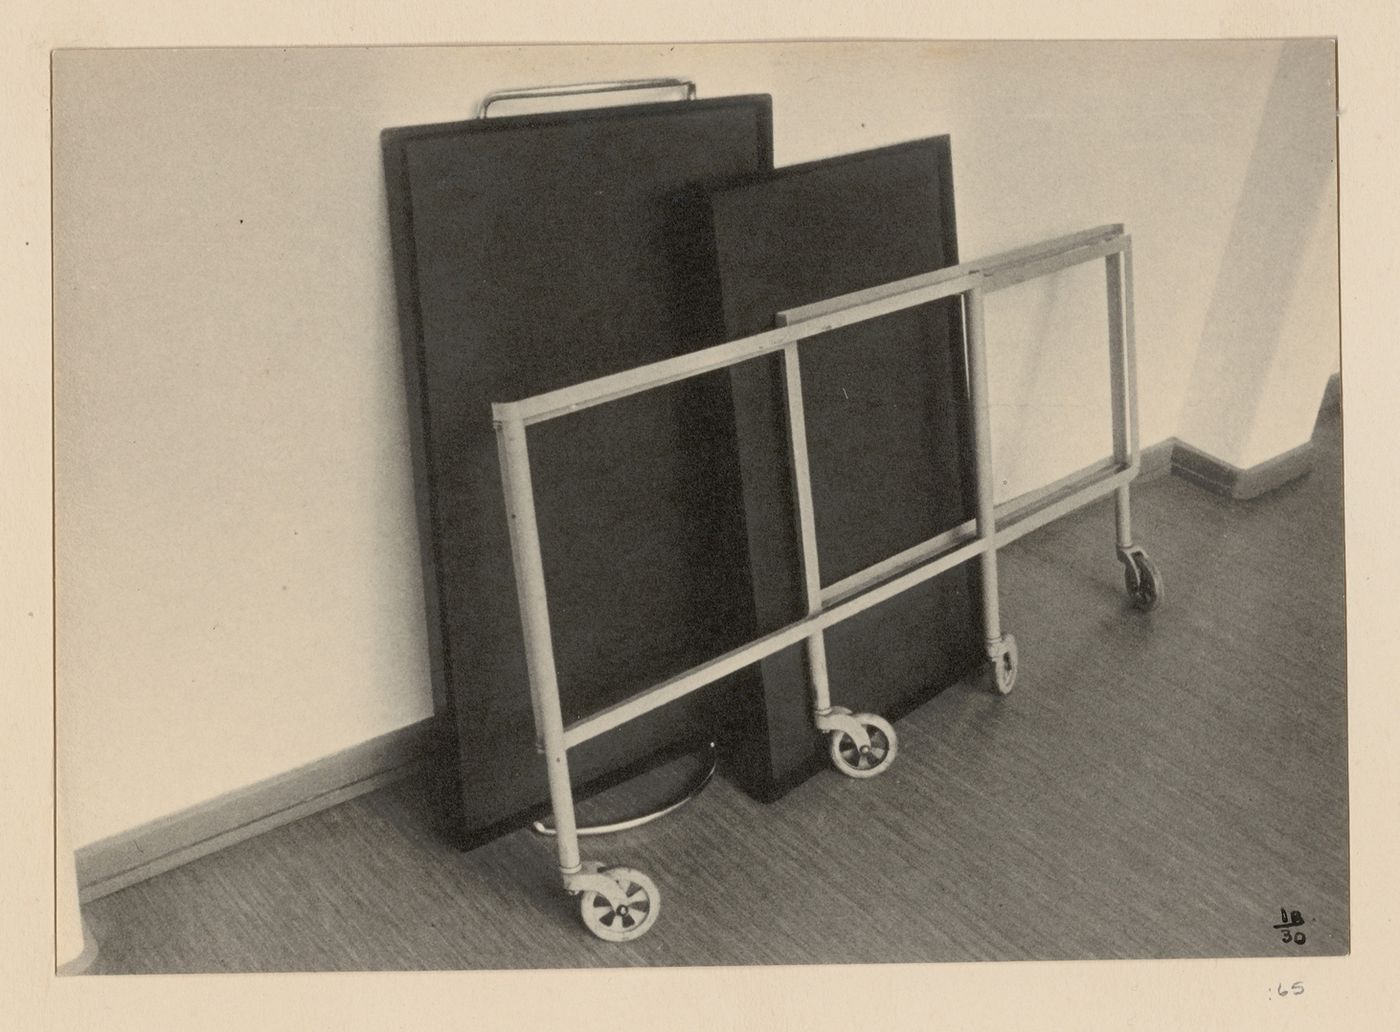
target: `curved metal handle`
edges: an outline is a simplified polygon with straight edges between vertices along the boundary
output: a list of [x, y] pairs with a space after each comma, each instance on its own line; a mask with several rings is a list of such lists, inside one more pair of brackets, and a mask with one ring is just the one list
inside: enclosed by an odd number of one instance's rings
[[478, 108], [477, 117], [485, 119], [489, 108], [492, 104], [502, 101], [580, 95], [638, 90], [669, 88], [686, 88], [686, 100], [693, 100], [696, 96], [696, 83], [691, 79], [663, 77], [655, 78], [580, 83], [533, 87], [495, 91], [487, 94]]

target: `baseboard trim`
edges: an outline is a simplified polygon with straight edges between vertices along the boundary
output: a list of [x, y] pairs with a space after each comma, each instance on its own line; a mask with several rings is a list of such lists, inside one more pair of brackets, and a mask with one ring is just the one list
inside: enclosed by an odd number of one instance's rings
[[75, 853], [80, 903], [91, 901], [265, 832], [393, 783], [421, 769], [430, 749], [430, 718], [351, 747], [288, 772], [77, 849]]
[[1139, 483], [1157, 479], [1172, 472], [1172, 459], [1177, 440], [1172, 437], [1141, 449], [1139, 453], [1139, 473], [1134, 483]]
[[1258, 497], [1308, 473], [1313, 465], [1313, 445], [1311, 441], [1255, 466], [1243, 469], [1208, 454], [1178, 439], [1172, 453], [1172, 469], [1175, 474], [1216, 494], [1242, 501]]
[[[1177, 438], [1170, 438], [1170, 461], [1171, 472], [1220, 496], [1242, 501], [1256, 498], [1310, 472], [1313, 465], [1313, 443], [1308, 441], [1289, 451], [1251, 467], [1244, 469], [1217, 458]], [[1341, 374], [1333, 373], [1327, 382], [1319, 405], [1317, 422], [1336, 417], [1341, 413]]]

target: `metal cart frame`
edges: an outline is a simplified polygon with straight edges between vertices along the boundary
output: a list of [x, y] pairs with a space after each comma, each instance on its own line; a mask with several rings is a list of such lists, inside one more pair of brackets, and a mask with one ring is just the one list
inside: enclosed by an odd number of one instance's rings
[[[1019, 663], [1015, 638], [1000, 627], [996, 550], [1110, 493], [1116, 498], [1116, 544], [1129, 594], [1140, 609], [1152, 609], [1162, 597], [1161, 575], [1132, 537], [1129, 486], [1139, 472], [1131, 239], [1120, 225], [1108, 225], [779, 313], [773, 330], [491, 408], [497, 437], [537, 742], [546, 759], [560, 871], [565, 890], [580, 895], [584, 925], [603, 939], [628, 940], [647, 932], [657, 918], [661, 899], [654, 883], [639, 871], [580, 860], [567, 750], [799, 642], [805, 642], [815, 727], [829, 734], [832, 760], [840, 771], [854, 777], [868, 777], [888, 769], [898, 748], [894, 730], [882, 717], [833, 706], [826, 668], [824, 631], [966, 561], [980, 559], [985, 646], [996, 688], [1004, 694], [1013, 687]], [[782, 351], [790, 454], [807, 616], [569, 725], [563, 724], [527, 444], [528, 426]], [[817, 551], [798, 345], [812, 336], [951, 296], [961, 298], [975, 462], [976, 518], [833, 584], [822, 585]], [[1113, 456], [1055, 484], [995, 505], [983, 308], [985, 295], [1100, 258], [1105, 262], [1113, 429]]]

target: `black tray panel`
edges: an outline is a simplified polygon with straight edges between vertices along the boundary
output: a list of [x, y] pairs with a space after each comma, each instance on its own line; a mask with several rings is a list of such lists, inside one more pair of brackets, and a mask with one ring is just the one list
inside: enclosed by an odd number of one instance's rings
[[[810, 339], [800, 349], [817, 539], [824, 585], [832, 583], [964, 522], [975, 514], [966, 379], [959, 302], [948, 298]], [[777, 170], [712, 191], [711, 202], [728, 337], [736, 338], [771, 328], [778, 311], [957, 264], [949, 138], [940, 137]], [[979, 592], [973, 568], [964, 565], [828, 631], [826, 652], [834, 703], [896, 717], [969, 672], [980, 661]], [[805, 612], [794, 502], [790, 485], [781, 355], [732, 370], [749, 547], [760, 633], [798, 619]], [[767, 761], [744, 775], [760, 794], [778, 795], [816, 767], [826, 745], [812, 728], [802, 646], [795, 646], [763, 662], [764, 703], [743, 722], [766, 742]], [[763, 756], [755, 742], [744, 756]]]
[[[437, 779], [448, 831], [468, 845], [510, 828], [542, 809], [547, 799], [543, 760], [536, 754], [491, 406], [717, 343], [724, 334], [706, 208], [696, 184], [771, 168], [771, 109], [766, 95], [503, 118], [386, 131], [384, 149], [413, 431], [442, 760]], [[529, 447], [565, 720], [577, 719], [754, 636], [729, 379], [716, 374], [529, 428]], [[758, 672], [753, 668], [570, 752], [572, 775], [580, 797], [657, 756], [715, 737], [718, 702], [728, 690], [758, 696]]]

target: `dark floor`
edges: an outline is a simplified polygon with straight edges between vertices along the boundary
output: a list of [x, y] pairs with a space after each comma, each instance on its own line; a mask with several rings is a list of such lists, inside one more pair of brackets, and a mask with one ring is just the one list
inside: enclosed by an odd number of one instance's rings
[[[582, 929], [574, 901], [558, 890], [551, 843], [525, 830], [464, 855], [430, 837], [418, 788], [408, 782], [326, 811], [92, 903], [86, 911], [101, 945], [101, 973], [476, 968], [1329, 955], [1349, 949], [1343, 547], [1339, 427], [1334, 416], [1318, 424], [1316, 468], [1310, 475], [1251, 503], [1230, 503], [1170, 476], [1134, 491], [1136, 535], [1164, 571], [1165, 603], [1149, 616], [1128, 609], [1113, 548], [1112, 502], [1099, 504], [1030, 536], [1001, 553], [1003, 617], [1022, 649], [1019, 683], [1005, 699], [979, 686], [956, 686], [898, 723], [900, 754], [890, 773], [862, 783], [825, 771], [773, 806], [755, 803], [719, 777], [692, 806], [652, 826], [584, 844], [584, 856], [641, 868], [659, 883], [665, 903], [655, 929], [632, 944], [601, 943]], [[1282, 942], [1280, 909], [1302, 913], [1305, 944]]]

